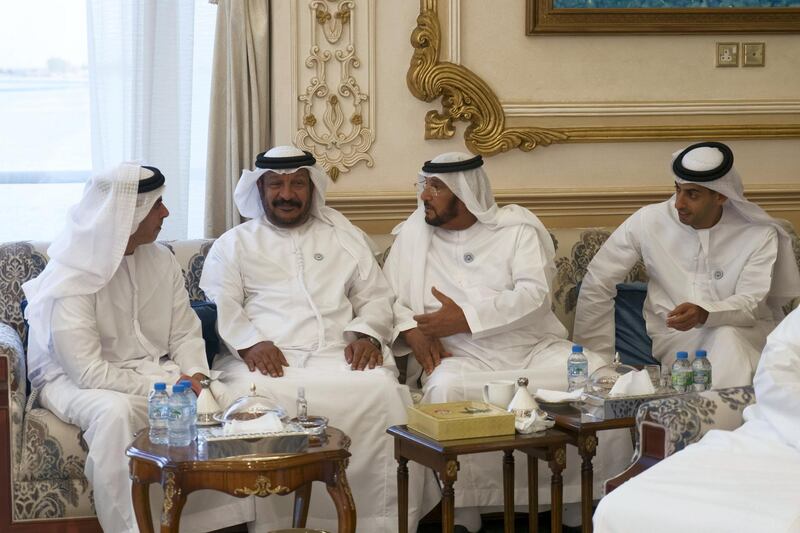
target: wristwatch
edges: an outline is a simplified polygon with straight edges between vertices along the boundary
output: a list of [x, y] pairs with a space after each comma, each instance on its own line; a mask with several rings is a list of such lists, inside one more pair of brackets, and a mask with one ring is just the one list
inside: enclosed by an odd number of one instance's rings
[[380, 341], [377, 339], [369, 335], [364, 335], [359, 339], [364, 339], [371, 343], [378, 351], [382, 351], [382, 346]]

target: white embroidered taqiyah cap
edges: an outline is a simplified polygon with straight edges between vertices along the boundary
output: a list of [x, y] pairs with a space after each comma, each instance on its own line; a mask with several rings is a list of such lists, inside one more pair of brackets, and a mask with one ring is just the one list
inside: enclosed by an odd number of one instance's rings
[[673, 154], [671, 168], [677, 184], [693, 183], [727, 196], [724, 209], [733, 208], [746, 220], [753, 224], [761, 225], [766, 224], [774, 226], [778, 232], [779, 240], [778, 254], [773, 273], [772, 289], [770, 293], [770, 299], [777, 298], [779, 304], [800, 295], [800, 276], [792, 246], [792, 239], [782, 224], [764, 211], [761, 207], [745, 198], [742, 180], [734, 166], [734, 157], [732, 151], [727, 145], [717, 142], [703, 142], [694, 144]]
[[25, 314], [30, 327], [28, 358], [30, 379], [33, 383], [49, 360], [50, 318], [54, 301], [61, 298], [95, 293], [109, 282], [119, 267], [130, 237], [164, 191], [164, 176], [154, 167], [144, 167], [134, 163], [124, 163], [111, 170], [90, 178], [86, 184], [80, 201], [69, 210], [64, 228], [48, 248], [49, 261], [42, 273], [22, 286], [28, 302]]
[[[241, 215], [253, 219], [263, 218], [267, 223], [261, 195], [258, 189], [258, 181], [265, 173], [290, 174], [300, 169], [306, 169], [314, 188], [311, 204], [310, 215], [335, 228], [341, 244], [358, 262], [360, 278], [366, 278], [375, 261], [373, 256], [374, 244], [364, 233], [339, 212], [325, 205], [326, 192], [331, 180], [327, 173], [319, 166], [311, 153], [303, 151], [293, 146], [277, 146], [258, 155], [256, 161], [256, 168], [252, 170], [244, 169], [234, 192], [234, 200]], [[369, 253], [365, 255], [361, 248], [365, 245]]]

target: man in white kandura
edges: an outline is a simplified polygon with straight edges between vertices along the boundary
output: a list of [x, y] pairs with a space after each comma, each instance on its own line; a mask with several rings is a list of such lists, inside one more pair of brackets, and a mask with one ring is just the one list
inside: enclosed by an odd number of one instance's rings
[[[233, 196], [241, 215], [253, 219], [226, 232], [214, 243], [205, 261], [200, 286], [217, 305], [219, 334], [231, 352], [215, 360], [214, 368], [225, 372], [226, 393], [216, 396], [224, 406], [246, 393], [254, 382], [260, 393], [272, 396], [292, 412], [299, 387], [305, 387], [309, 414], [326, 416], [352, 438], [352, 456], [347, 473], [357, 509], [359, 530], [374, 532], [397, 530], [396, 481], [392, 439], [384, 432], [388, 426], [404, 423], [411, 400], [408, 388], [397, 383], [397, 368], [386, 344], [391, 334], [393, 295], [374, 257], [366, 236], [340, 213], [324, 204], [329, 176], [315, 164], [314, 156], [291, 146], [278, 146], [258, 156], [255, 171], [244, 170]], [[291, 521], [291, 499], [270, 497], [256, 502], [258, 532], [287, 526]], [[336, 515], [328, 495], [316, 486], [309, 513], [309, 527], [335, 530]], [[411, 490], [412, 525], [416, 523], [423, 490]], [[410, 477], [422, 487], [422, 471]]]
[[[717, 533], [754, 532], [787, 533], [800, 531], [800, 394], [800, 310], [795, 310], [769, 335], [754, 377], [756, 403], [744, 410], [745, 424], [734, 431], [711, 430], [698, 443], [690, 445], [628, 481], [601, 500], [594, 516], [594, 527], [596, 533], [624, 533], [638, 531], [653, 533], [670, 533], [679, 530]], [[727, 401], [735, 401], [733, 394]]]
[[626, 220], [609, 238], [590, 263], [579, 294], [575, 324], [575, 340], [597, 351], [611, 351], [614, 345], [614, 301], [617, 285], [641, 257], [650, 276], [643, 315], [653, 344], [653, 355], [664, 366], [672, 365], [677, 351], [706, 350], [713, 367], [713, 388], [750, 384], [767, 336], [783, 316], [782, 306], [800, 293], [800, 279], [789, 235], [779, 224], [759, 207], [745, 199], [741, 179], [733, 166], [733, 154], [728, 146], [714, 141], [692, 145], [673, 156], [672, 170], [675, 181], [675, 195], [667, 201], [643, 207]]
[[[481, 399], [483, 384], [493, 380], [529, 377], [532, 391], [539, 388], [564, 391], [567, 387], [567, 358], [573, 345], [567, 341], [567, 331], [552, 311], [550, 290], [554, 271], [554, 246], [549, 233], [534, 214], [516, 204], [498, 208], [481, 157], [452, 151], [425, 163], [419, 175], [419, 207], [394, 232], [397, 236], [383, 270], [397, 297], [395, 308], [395, 356], [412, 353], [408, 367], [422, 366], [423, 403]], [[479, 528], [479, 516], [463, 508], [503, 505], [503, 491], [498, 458], [484, 454], [462, 458], [456, 489], [456, 520], [473, 531]], [[571, 454], [564, 482], [566, 502], [580, 500], [579, 458]], [[627, 462], [626, 450], [630, 451], [630, 441], [622, 434], [617, 452], [623, 458], [613, 467], [601, 453], [595, 466], [607, 476], [622, 470]], [[520, 505], [528, 501], [524, 461], [517, 461], [520, 470], [514, 478], [520, 482], [515, 496]], [[597, 354], [587, 353], [590, 372], [605, 363]], [[548, 495], [549, 480], [542, 476], [542, 496]], [[609, 432], [603, 440], [611, 443], [616, 437]]]
[[[33, 388], [39, 390], [39, 403], [64, 421], [79, 426], [89, 448], [84, 471], [92, 486], [95, 506], [102, 529], [109, 532], [138, 532], [133, 511], [126, 450], [136, 432], [148, 426], [147, 395], [155, 382], [175, 383], [182, 378], [191, 380], [199, 393], [199, 380], [209, 374], [199, 320], [191, 309], [180, 265], [168, 249], [154, 243], [164, 218], [169, 214], [162, 200], [165, 178], [157, 168], [124, 163], [108, 173], [91, 178], [79, 203], [71, 209], [64, 229], [48, 249], [50, 260], [40, 276], [22, 285], [29, 303], [25, 313], [30, 326], [28, 355], [29, 375]], [[252, 499], [242, 500], [210, 490], [190, 494], [180, 522], [183, 530], [208, 531], [252, 520], [254, 515]], [[160, 504], [155, 500], [151, 506], [158, 520]], [[153, 491], [154, 500], [161, 497], [159, 491]]]

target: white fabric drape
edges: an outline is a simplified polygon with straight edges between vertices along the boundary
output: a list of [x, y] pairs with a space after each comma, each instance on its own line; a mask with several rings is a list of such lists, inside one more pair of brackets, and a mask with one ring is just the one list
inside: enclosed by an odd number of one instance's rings
[[191, 124], [195, 0], [167, 2], [152, 0], [127, 0], [116, 2], [101, 0], [87, 0], [87, 26], [89, 46], [90, 100], [93, 169], [96, 173], [121, 161], [138, 160], [158, 167], [167, 178], [169, 184], [164, 199], [172, 214], [166, 221], [160, 237], [166, 239], [185, 238], [187, 233], [188, 190]]
[[242, 170], [250, 168], [258, 153], [270, 145], [269, 96], [270, 73], [269, 50], [269, 0], [251, 0], [244, 2], [236, 0], [219, 0], [214, 50], [208, 148], [205, 237], [215, 237], [242, 222], [232, 196]]

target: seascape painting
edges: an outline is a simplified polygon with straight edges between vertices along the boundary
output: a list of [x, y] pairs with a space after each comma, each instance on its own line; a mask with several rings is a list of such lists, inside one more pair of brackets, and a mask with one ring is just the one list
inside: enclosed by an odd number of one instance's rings
[[688, 9], [695, 8], [699, 9], [708, 8], [716, 9], [725, 8], [783, 8], [800, 7], [800, 1], [796, 0], [553, 0], [553, 7], [557, 9], [574, 8], [601, 9]]

